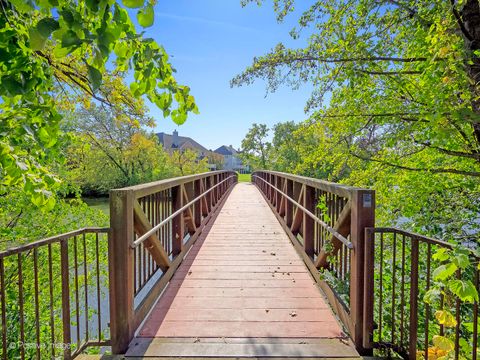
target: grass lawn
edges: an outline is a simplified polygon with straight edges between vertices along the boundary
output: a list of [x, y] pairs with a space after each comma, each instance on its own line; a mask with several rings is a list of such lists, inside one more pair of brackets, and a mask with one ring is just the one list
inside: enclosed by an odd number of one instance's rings
[[251, 174], [238, 174], [238, 182], [251, 182]]

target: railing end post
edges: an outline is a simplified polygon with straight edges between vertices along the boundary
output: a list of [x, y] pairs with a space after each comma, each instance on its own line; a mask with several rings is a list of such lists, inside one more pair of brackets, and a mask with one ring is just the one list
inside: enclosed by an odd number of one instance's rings
[[133, 267], [134, 257], [133, 250], [130, 245], [134, 242], [134, 203], [135, 199], [133, 190], [127, 189], [125, 190], [112, 190], [110, 193], [110, 230], [108, 249], [109, 247], [109, 274], [110, 322], [111, 344], [113, 354], [123, 354], [127, 350], [129, 343], [133, 337], [134, 305], [134, 292]]
[[358, 352], [362, 355], [370, 355], [372, 350], [364, 347], [364, 338], [364, 310], [365, 302], [368, 302], [367, 295], [364, 291], [365, 267], [366, 254], [365, 253], [365, 229], [370, 228], [375, 226], [375, 190], [357, 189], [352, 191], [350, 201], [352, 202], [351, 213], [351, 241], [354, 247], [351, 253], [350, 294], [350, 311], [353, 327], [351, 335]]

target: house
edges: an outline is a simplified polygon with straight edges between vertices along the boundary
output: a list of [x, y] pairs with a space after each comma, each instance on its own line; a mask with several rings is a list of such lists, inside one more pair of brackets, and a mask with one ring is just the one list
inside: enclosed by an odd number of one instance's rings
[[189, 137], [179, 136], [177, 130], [174, 130], [172, 135], [161, 132], [156, 134], [158, 138], [164, 149], [170, 152], [177, 150], [186, 150], [188, 149], [196, 151], [200, 156], [204, 157], [208, 155], [209, 150], [194, 140]]
[[[192, 150], [197, 152], [199, 161], [209, 156], [212, 152], [191, 138], [189, 137], [179, 136], [177, 130], [174, 130], [172, 135], [161, 132], [156, 134], [159, 142], [167, 152], [171, 153], [174, 151], [181, 151]], [[216, 170], [216, 165], [208, 163], [209, 170]]]
[[249, 166], [243, 165], [242, 161], [239, 156], [239, 152], [235, 149], [234, 149], [232, 145], [228, 146], [224, 145], [215, 150], [214, 152], [224, 157], [224, 161], [223, 168], [225, 170], [230, 170], [237, 171], [241, 173], [245, 173], [249, 171]]

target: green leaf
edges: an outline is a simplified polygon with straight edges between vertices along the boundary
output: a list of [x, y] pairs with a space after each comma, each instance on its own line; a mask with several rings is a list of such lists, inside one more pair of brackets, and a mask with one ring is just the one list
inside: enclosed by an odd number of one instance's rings
[[98, 69], [92, 66], [88, 65], [87, 64], [88, 70], [88, 75], [93, 91], [97, 91], [99, 88], [102, 82], [102, 75]]
[[470, 260], [467, 254], [456, 254], [454, 258], [453, 259], [454, 263], [460, 268], [463, 269], [467, 268], [470, 264]]
[[138, 11], [137, 16], [138, 23], [144, 28], [152, 26], [154, 22], [154, 10], [152, 5], [148, 3], [148, 5]]
[[450, 250], [446, 248], [439, 248], [432, 257], [435, 260], [441, 261], [445, 261], [449, 259], [449, 254], [448, 254]]
[[138, 8], [144, 5], [144, 0], [122, 0], [123, 3], [126, 7], [131, 8]]
[[38, 22], [36, 26], [36, 30], [38, 31], [43, 38], [49, 38], [53, 31], [59, 29], [59, 22], [52, 18], [43, 18]]
[[439, 266], [433, 273], [434, 280], [438, 280], [443, 281], [447, 279], [455, 273], [455, 272], [458, 268], [456, 264], [452, 263], [448, 264]]
[[85, 0], [85, 2], [87, 6], [91, 11], [96, 12], [98, 11], [98, 3], [100, 3], [96, 0]]
[[473, 284], [470, 280], [464, 281], [456, 279], [457, 280], [452, 280], [448, 283], [448, 287], [450, 291], [454, 294], [462, 301], [472, 303], [479, 300], [478, 292]]
[[10, 3], [14, 5], [16, 9], [17, 10], [21, 12], [28, 12], [34, 10], [35, 7], [33, 1], [29, 0], [10, 0]]
[[62, 17], [65, 22], [69, 28], [70, 28], [74, 25], [75, 21], [73, 13], [69, 10], [63, 10], [65, 11], [60, 11], [59, 13]]
[[41, 50], [44, 48], [46, 42], [46, 38], [42, 37], [40, 33], [33, 28], [31, 28], [30, 30], [29, 28], [30, 46], [33, 51]]
[[114, 50], [116, 56], [120, 58], [121, 58], [125, 57], [128, 52], [128, 44], [125, 42], [121, 42], [119, 41], [115, 43]]
[[74, 31], [70, 30], [63, 34], [61, 43], [63, 48], [64, 47], [78, 47], [82, 42], [82, 40], [78, 38], [78, 37]]
[[174, 110], [171, 114], [172, 120], [177, 124], [179, 125], [184, 124], [187, 118], [187, 114], [178, 110]]

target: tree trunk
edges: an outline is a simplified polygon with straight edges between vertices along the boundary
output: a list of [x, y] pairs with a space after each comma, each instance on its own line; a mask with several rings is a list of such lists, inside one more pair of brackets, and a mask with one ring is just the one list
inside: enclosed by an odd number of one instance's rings
[[[463, 35], [466, 45], [468, 52], [469, 50], [471, 63], [467, 63], [466, 65], [469, 77], [472, 81], [471, 88], [474, 98], [472, 105], [473, 111], [480, 117], [480, 57], [474, 54], [475, 51], [480, 50], [480, 6], [478, 0], [467, 0], [461, 12], [461, 20], [464, 26]], [[474, 119], [472, 124], [474, 137], [477, 147], [480, 148], [480, 120]]]

